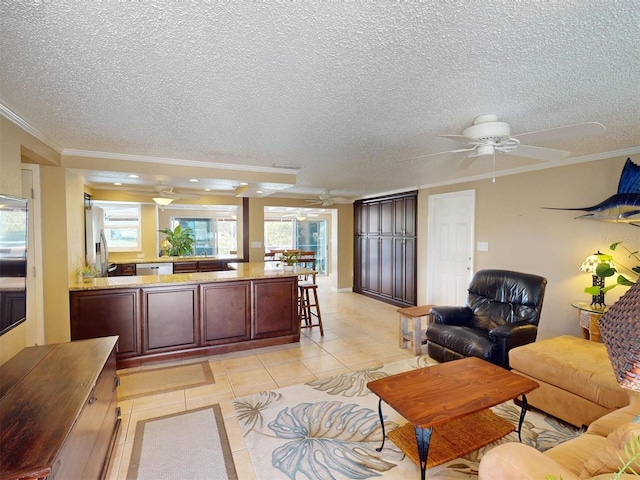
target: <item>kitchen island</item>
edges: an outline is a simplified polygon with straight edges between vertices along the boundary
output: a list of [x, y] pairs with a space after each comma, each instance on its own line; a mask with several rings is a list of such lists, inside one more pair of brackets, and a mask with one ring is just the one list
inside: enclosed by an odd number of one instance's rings
[[309, 269], [298, 268], [292, 272], [286, 272], [269, 262], [231, 263], [226, 271], [96, 278], [86, 283], [78, 283], [70, 286], [71, 340], [119, 335], [118, 368], [126, 368], [161, 361], [209, 355], [300, 341], [300, 332], [297, 308], [297, 276], [314, 273]]

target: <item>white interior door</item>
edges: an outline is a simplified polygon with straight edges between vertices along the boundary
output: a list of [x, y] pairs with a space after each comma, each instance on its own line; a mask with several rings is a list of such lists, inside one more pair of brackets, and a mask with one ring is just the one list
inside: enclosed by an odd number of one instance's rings
[[474, 222], [475, 214], [475, 189], [457, 192], [430, 196], [428, 202], [429, 207], [428, 218], [427, 279], [427, 303], [438, 305], [464, 305], [467, 294], [467, 289], [473, 269]]

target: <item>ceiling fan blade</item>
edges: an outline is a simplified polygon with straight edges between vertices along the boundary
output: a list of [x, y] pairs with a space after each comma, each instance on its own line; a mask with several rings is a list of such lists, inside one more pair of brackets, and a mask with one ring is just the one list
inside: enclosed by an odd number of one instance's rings
[[552, 161], [561, 160], [569, 156], [572, 152], [566, 151], [526, 145], [520, 145], [512, 151], [506, 152], [501, 152], [510, 155], [545, 161]]
[[412, 160], [442, 155], [449, 154], [464, 152], [470, 152], [476, 149], [475, 145], [474, 147], [467, 148], [441, 152], [430, 154], [413, 157], [411, 157], [404, 159], [394, 161], [394, 163], [401, 163]]
[[188, 199], [199, 200], [201, 197], [198, 195], [194, 194], [182, 193], [177, 193], [178, 197], [184, 199]]
[[579, 124], [553, 128], [527, 133], [517, 135], [513, 135], [510, 137], [515, 138], [524, 143], [535, 143], [539, 141], [558, 140], [569, 138], [577, 136], [596, 135], [602, 134], [606, 129], [602, 124], [595, 122], [588, 122]]
[[474, 141], [474, 139], [463, 135], [438, 135], [439, 137], [444, 138], [445, 138], [457, 141], [464, 143], [468, 143]]
[[180, 199], [181, 197], [180, 195], [170, 190], [163, 190], [159, 191], [158, 196], [166, 198], [170, 198], [174, 200]]
[[479, 157], [476, 156], [468, 155], [457, 162], [455, 168], [458, 170], [462, 170], [470, 167], [473, 162]]

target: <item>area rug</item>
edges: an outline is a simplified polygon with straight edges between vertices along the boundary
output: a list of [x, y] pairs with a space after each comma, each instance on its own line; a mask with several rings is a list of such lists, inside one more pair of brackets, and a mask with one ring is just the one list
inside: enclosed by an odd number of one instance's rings
[[183, 412], [138, 422], [136, 429], [135, 438], [126, 480], [173, 480], [177, 479], [238, 480], [220, 408], [218, 404], [200, 409]]
[[[363, 479], [381, 476], [386, 479], [419, 478], [419, 468], [392, 441], [387, 441], [381, 453], [375, 450], [381, 445], [382, 435], [378, 412], [378, 398], [365, 387], [368, 382], [398, 373], [435, 364], [428, 356], [422, 356], [372, 369], [341, 375], [234, 399], [233, 403], [242, 433], [258, 480], [292, 479]], [[537, 411], [528, 411], [522, 429], [522, 442], [543, 451], [578, 434], [579, 430]], [[501, 442], [518, 441], [517, 433], [513, 432], [489, 445], [429, 469], [427, 475], [429, 479], [476, 479], [478, 464], [484, 452]], [[497, 415], [517, 426], [520, 408], [511, 401], [490, 409]], [[385, 428], [388, 433], [407, 422], [391, 408], [383, 404]]]
[[[427, 468], [431, 468], [472, 452], [501, 438], [515, 430], [515, 426], [510, 422], [495, 414], [488, 408], [474, 414], [459, 418], [433, 428], [428, 451]], [[406, 424], [389, 432], [387, 437], [393, 442], [415, 463], [419, 466], [420, 462], [414, 425], [410, 423]]]
[[190, 364], [143, 370], [119, 374], [120, 382], [118, 399], [122, 401], [144, 396], [163, 393], [215, 383], [214, 377], [208, 362], [199, 362]]

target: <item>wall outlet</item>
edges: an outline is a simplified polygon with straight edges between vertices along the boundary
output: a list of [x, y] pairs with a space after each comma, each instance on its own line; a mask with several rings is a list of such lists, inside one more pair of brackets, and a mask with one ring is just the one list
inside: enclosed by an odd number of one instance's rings
[[480, 251], [489, 251], [489, 243], [487, 242], [477, 242], [477, 250]]
[[137, 255], [137, 258], [144, 258], [145, 256], [145, 254], [143, 253], [141, 253]]

